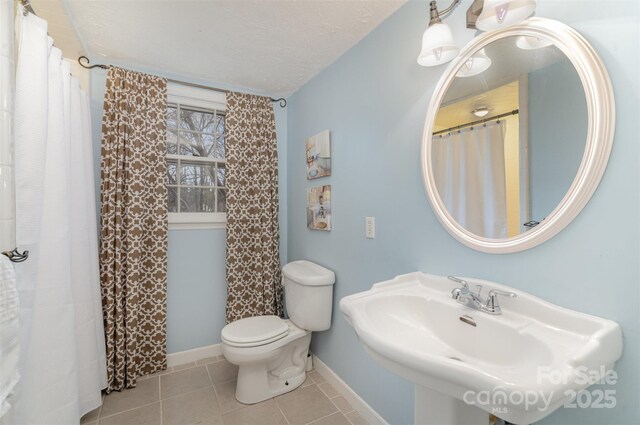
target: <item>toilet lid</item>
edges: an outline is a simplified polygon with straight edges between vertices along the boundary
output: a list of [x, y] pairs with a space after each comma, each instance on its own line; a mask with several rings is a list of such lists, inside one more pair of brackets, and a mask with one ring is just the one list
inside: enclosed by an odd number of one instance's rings
[[222, 339], [234, 345], [244, 346], [247, 345], [260, 345], [265, 343], [274, 341], [283, 337], [288, 333], [288, 325], [284, 320], [277, 316], [257, 316], [255, 317], [245, 318], [231, 323], [225, 326], [222, 331]]

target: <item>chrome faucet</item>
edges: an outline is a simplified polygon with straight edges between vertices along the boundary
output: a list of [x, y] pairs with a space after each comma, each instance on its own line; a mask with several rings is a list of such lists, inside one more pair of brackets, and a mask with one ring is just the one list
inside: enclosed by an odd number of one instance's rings
[[459, 303], [480, 311], [495, 315], [501, 314], [501, 308], [498, 302], [498, 295], [514, 298], [518, 295], [512, 292], [493, 289], [490, 290], [486, 299], [483, 299], [481, 295], [482, 285], [476, 285], [476, 290], [474, 291], [470, 289], [467, 281], [453, 276], [448, 276], [448, 279], [459, 283], [463, 286], [453, 289], [451, 293], [453, 299]]

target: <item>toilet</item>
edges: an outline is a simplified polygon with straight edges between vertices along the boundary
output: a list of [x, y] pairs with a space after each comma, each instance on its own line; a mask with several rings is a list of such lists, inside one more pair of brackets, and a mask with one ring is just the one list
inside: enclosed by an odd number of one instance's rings
[[284, 319], [271, 315], [246, 318], [230, 323], [223, 328], [221, 337], [223, 355], [231, 363], [239, 366], [236, 390], [236, 399], [243, 404], [253, 404], [293, 390], [305, 382], [307, 357], [310, 344], [312, 331], [322, 331], [330, 328], [331, 320], [333, 285], [336, 277], [333, 272], [323, 267], [308, 261], [303, 260], [289, 263], [282, 270], [285, 304], [289, 319]]

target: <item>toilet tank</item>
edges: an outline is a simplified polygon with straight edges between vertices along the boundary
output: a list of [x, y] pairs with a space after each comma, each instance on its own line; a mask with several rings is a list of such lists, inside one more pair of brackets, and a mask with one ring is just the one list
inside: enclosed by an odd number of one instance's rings
[[283, 267], [282, 272], [286, 309], [290, 319], [299, 327], [311, 331], [322, 331], [330, 328], [331, 321], [333, 285], [335, 281], [335, 273], [310, 261], [302, 260], [289, 263]]

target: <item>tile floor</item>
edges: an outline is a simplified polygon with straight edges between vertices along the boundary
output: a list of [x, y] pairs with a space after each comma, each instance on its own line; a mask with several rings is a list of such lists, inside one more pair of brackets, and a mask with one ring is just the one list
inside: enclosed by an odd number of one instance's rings
[[184, 365], [181, 365], [139, 380], [136, 388], [119, 392], [114, 392], [104, 397], [103, 405], [82, 418], [81, 425], [274, 425], [366, 425], [365, 421], [333, 387], [316, 371], [309, 372], [302, 386], [291, 392], [254, 405], [243, 405], [235, 399], [237, 368], [219, 356]]

